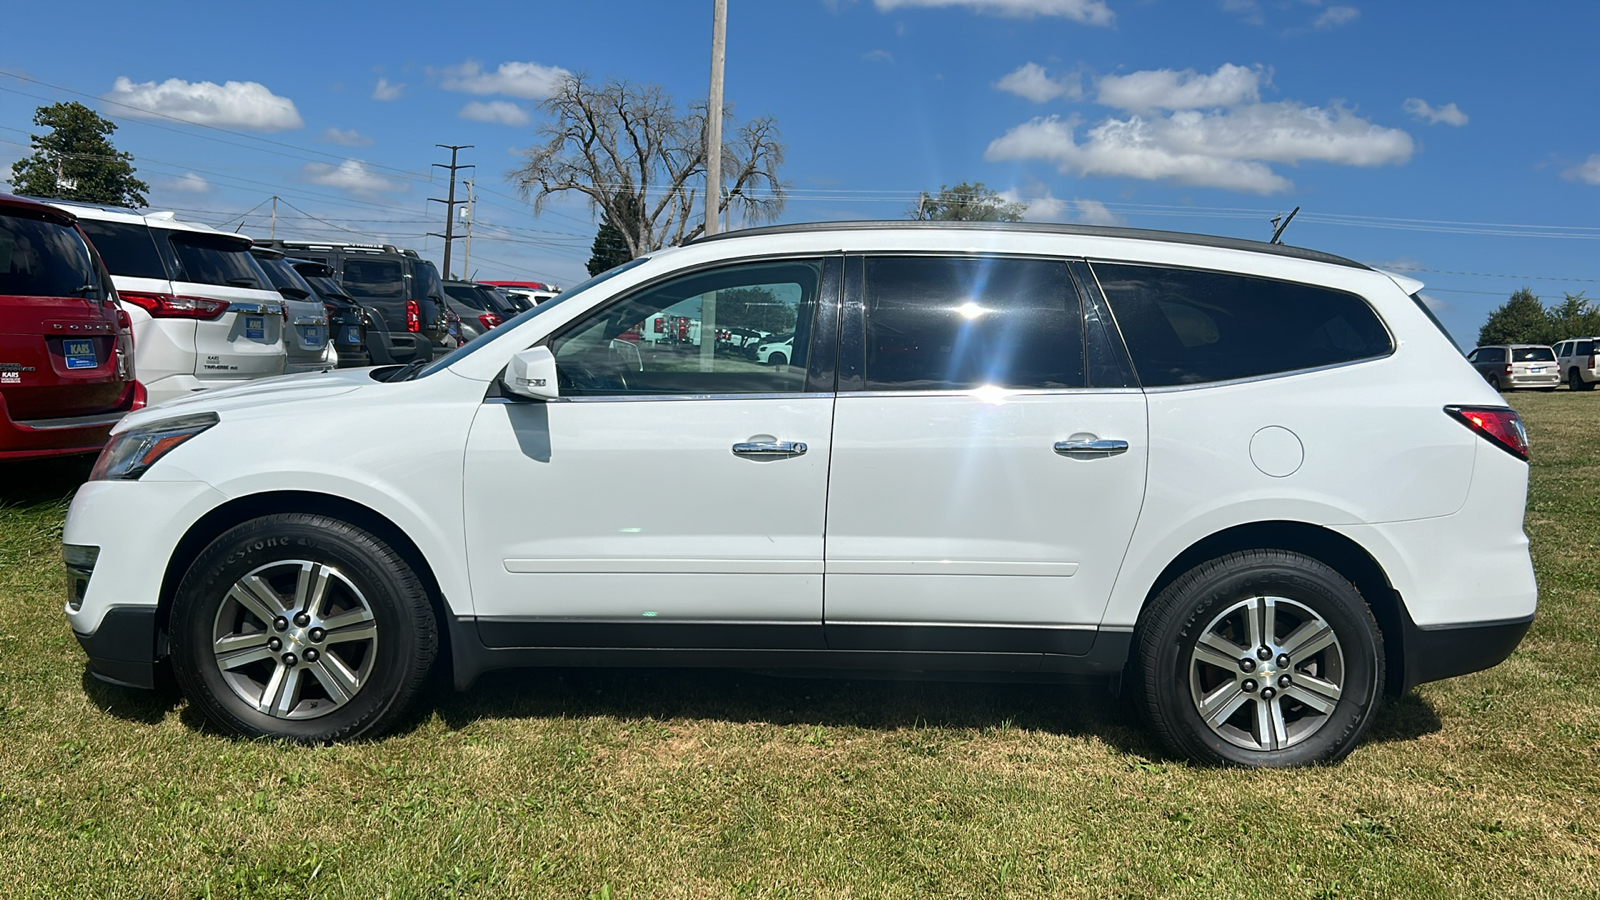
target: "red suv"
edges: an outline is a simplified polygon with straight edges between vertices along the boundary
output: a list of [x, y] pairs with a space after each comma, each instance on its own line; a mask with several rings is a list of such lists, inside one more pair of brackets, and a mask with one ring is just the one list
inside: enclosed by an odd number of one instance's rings
[[107, 440], [110, 429], [124, 413], [144, 406], [144, 391], [134, 378], [132, 333], [129, 319], [119, 306], [114, 287], [97, 254], [70, 212], [0, 193], [0, 460], [98, 451]]

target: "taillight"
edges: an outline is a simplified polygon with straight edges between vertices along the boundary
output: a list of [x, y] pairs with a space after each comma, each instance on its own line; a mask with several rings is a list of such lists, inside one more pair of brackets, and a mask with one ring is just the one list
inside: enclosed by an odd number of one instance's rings
[[227, 311], [229, 304], [225, 301], [188, 296], [123, 291], [120, 295], [121, 299], [142, 308], [153, 318], [164, 318], [214, 320]]
[[1588, 358], [1587, 367], [1592, 370], [1596, 367], [1596, 354], [1591, 353]]
[[1445, 406], [1444, 411], [1493, 444], [1522, 460], [1528, 460], [1529, 442], [1526, 431], [1518, 415], [1508, 408], [1494, 407], [1477, 407]]
[[502, 319], [498, 314], [491, 312], [480, 314], [477, 318], [479, 322], [485, 330], [492, 329], [502, 324]]
[[141, 382], [135, 381], [133, 387], [133, 396], [130, 411], [144, 408], [147, 404], [147, 389]]
[[413, 333], [420, 332], [421, 328], [420, 315], [420, 308], [416, 300], [406, 300], [405, 317], [406, 331]]
[[117, 313], [118, 331], [126, 333], [132, 331], [132, 324], [131, 319], [125, 310], [118, 309]]
[[1508, 364], [1504, 366], [1504, 375], [1513, 375], [1513, 369], [1512, 365]]

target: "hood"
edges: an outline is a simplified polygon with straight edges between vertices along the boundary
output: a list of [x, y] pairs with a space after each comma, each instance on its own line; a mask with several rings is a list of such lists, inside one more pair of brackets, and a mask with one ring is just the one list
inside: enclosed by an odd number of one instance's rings
[[206, 391], [168, 401], [124, 417], [114, 431], [119, 432], [138, 425], [180, 415], [205, 412], [224, 412], [241, 409], [257, 409], [265, 406], [337, 396], [377, 383], [371, 378], [370, 369], [354, 368], [321, 373], [287, 375], [249, 381], [239, 385]]

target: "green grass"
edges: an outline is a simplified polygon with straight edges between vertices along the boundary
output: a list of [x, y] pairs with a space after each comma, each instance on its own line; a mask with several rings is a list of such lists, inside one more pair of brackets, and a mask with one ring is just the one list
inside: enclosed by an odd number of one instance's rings
[[235, 740], [212, 731], [174, 694], [119, 690], [85, 678], [82, 656], [60, 612], [59, 528], [82, 463], [0, 468], [0, 894], [16, 897], [992, 897], [1600, 897], [1600, 555], [1600, 392], [1513, 395], [1533, 434], [1535, 463], [1528, 520], [1542, 592], [1541, 615], [1520, 650], [1496, 670], [1426, 686], [1387, 707], [1367, 742], [1339, 767], [1283, 773], [1198, 769], [1168, 759], [1103, 690], [1034, 686], [785, 680], [727, 672], [538, 671], [488, 676], [464, 696], [436, 687], [401, 733], [372, 742], [318, 749]]

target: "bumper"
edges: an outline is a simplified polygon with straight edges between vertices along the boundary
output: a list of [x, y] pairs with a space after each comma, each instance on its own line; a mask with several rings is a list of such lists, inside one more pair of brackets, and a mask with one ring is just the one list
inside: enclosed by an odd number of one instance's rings
[[1505, 379], [1505, 387], [1520, 389], [1552, 388], [1561, 384], [1561, 378], [1558, 372], [1552, 371], [1548, 373], [1536, 375], [1514, 375]]
[[1510, 656], [1531, 626], [1534, 617], [1530, 615], [1523, 618], [1499, 621], [1458, 624], [1429, 628], [1418, 627], [1406, 616], [1403, 624], [1405, 668], [1403, 690], [1409, 690], [1416, 685], [1480, 671], [1497, 665]]
[[367, 332], [367, 345], [373, 365], [386, 365], [411, 362], [416, 359], [431, 359], [433, 355], [433, 345], [428, 336], [422, 333], [401, 332], [399, 333], [374, 329]]
[[22, 459], [98, 452], [107, 442], [111, 429], [132, 406], [134, 397], [134, 386], [130, 383], [123, 399], [116, 410], [91, 416], [33, 421], [16, 421], [11, 418], [4, 397], [0, 394], [0, 460]]
[[87, 655], [91, 673], [100, 680], [124, 686], [147, 689], [155, 687], [155, 665], [157, 653], [156, 607], [118, 607], [108, 610], [101, 620], [97, 629], [89, 633], [73, 632]]

